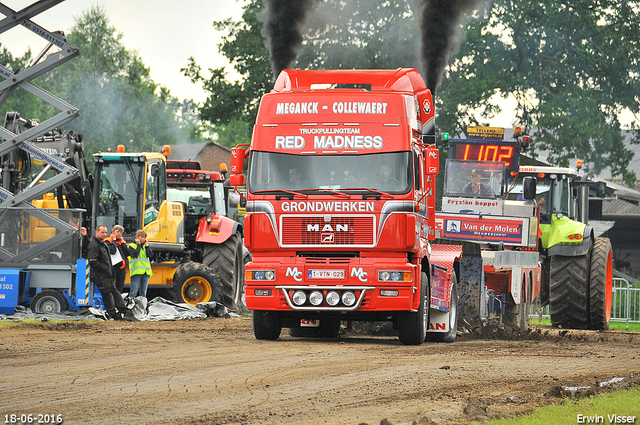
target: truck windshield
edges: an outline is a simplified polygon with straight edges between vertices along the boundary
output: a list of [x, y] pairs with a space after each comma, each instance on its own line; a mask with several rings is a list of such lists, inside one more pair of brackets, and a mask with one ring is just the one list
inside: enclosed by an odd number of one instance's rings
[[191, 187], [169, 187], [167, 190], [167, 201], [174, 201], [183, 202], [187, 207], [185, 211], [198, 214], [205, 214], [211, 212], [212, 208], [211, 195], [210, 191], [208, 187], [200, 187], [195, 186]]
[[307, 156], [267, 152], [253, 151], [251, 155], [248, 188], [250, 192], [269, 190], [299, 190], [316, 188], [333, 189], [342, 191], [354, 188], [369, 188], [389, 193], [397, 194], [406, 193], [410, 190], [412, 183], [412, 165], [410, 152], [399, 152], [361, 155], [328, 155]]
[[537, 181], [535, 200], [540, 207], [541, 219], [542, 223], [550, 222], [549, 214], [561, 213], [571, 217], [569, 201], [569, 186], [568, 182], [562, 175], [546, 174], [542, 177], [534, 174], [519, 173], [516, 184], [509, 194], [509, 199], [520, 199], [522, 192], [522, 181], [524, 177], [529, 176], [535, 177]]
[[124, 236], [135, 235], [136, 230], [140, 229], [138, 205], [138, 189], [143, 175], [144, 163], [120, 162], [104, 162], [97, 165], [97, 184], [96, 221], [96, 225], [105, 225], [109, 231], [116, 223], [124, 227]]
[[491, 198], [500, 197], [503, 193], [503, 185], [505, 173], [505, 164], [501, 162], [473, 161], [468, 161], [448, 160], [446, 166], [446, 175], [444, 192], [446, 196], [461, 197], [472, 197]]

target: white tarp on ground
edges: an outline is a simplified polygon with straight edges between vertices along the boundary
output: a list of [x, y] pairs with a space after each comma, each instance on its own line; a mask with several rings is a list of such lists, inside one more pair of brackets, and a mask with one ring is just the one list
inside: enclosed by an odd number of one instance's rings
[[[174, 303], [158, 296], [149, 302], [143, 297], [137, 297], [133, 299], [125, 296], [125, 302], [139, 321], [147, 321], [174, 320], [213, 317], [238, 317], [236, 313], [229, 312], [225, 306], [214, 301], [206, 303], [200, 303], [194, 306], [184, 303]], [[38, 314], [34, 313], [28, 308], [19, 306], [15, 308], [15, 313], [12, 315], [0, 315], [0, 320], [14, 320], [31, 319], [50, 320], [54, 319], [59, 320], [68, 320], [99, 319], [106, 320], [105, 311], [92, 308], [82, 311], [69, 311], [57, 314]]]

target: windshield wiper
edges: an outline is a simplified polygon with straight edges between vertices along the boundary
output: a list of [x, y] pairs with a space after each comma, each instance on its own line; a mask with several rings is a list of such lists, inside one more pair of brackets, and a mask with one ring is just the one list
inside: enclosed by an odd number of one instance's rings
[[300, 191], [304, 191], [305, 192], [309, 191], [316, 192], [324, 192], [337, 196], [345, 198], [351, 198], [351, 195], [334, 189], [326, 188], [310, 188], [306, 189], [300, 189]]
[[380, 199], [382, 197], [388, 198], [392, 198], [393, 197], [390, 193], [382, 191], [377, 190], [372, 188], [360, 187], [356, 187], [354, 188], [348, 188], [348, 190], [364, 190], [369, 192], [375, 195], [371, 195], [363, 194], [363, 199], [366, 199], [370, 196], [376, 197], [376, 199]]
[[252, 193], [257, 194], [264, 194], [268, 195], [271, 194], [276, 195], [276, 201], [283, 197], [287, 197], [292, 200], [294, 197], [299, 196], [304, 198], [308, 198], [308, 195], [295, 191], [286, 190], [280, 189], [268, 189], [264, 190], [252, 191]]

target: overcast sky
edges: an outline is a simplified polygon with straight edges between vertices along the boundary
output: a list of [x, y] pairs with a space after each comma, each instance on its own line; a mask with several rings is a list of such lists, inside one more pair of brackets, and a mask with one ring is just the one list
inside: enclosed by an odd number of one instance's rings
[[[237, 20], [241, 18], [243, 1], [227, 0], [155, 0], [151, 1], [129, 0], [67, 0], [32, 18], [32, 21], [50, 31], [62, 30], [68, 34], [75, 21], [75, 17], [97, 4], [105, 9], [111, 25], [123, 34], [122, 42], [128, 50], [136, 50], [146, 66], [150, 68], [152, 79], [157, 83], [169, 88], [172, 95], [182, 99], [193, 99], [198, 102], [204, 101], [206, 97], [200, 86], [192, 83], [180, 73], [180, 68], [185, 67], [191, 55], [204, 70], [229, 64], [219, 53], [217, 46], [220, 41], [220, 34], [212, 26], [213, 21], [225, 19], [231, 17]], [[0, 43], [15, 56], [21, 56], [30, 47], [34, 55], [40, 52], [47, 44], [45, 40], [20, 26], [16, 26], [0, 35]], [[6, 6], [18, 11], [34, 3], [37, 0], [0, 0]], [[0, 20], [5, 18], [0, 13]]]

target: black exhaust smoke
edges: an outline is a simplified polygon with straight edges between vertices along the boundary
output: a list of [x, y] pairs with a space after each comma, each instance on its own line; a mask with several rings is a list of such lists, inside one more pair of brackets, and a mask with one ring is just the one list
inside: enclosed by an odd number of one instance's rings
[[282, 70], [290, 66], [294, 61], [296, 57], [296, 51], [301, 46], [303, 39], [302, 30], [302, 26], [308, 13], [312, 8], [315, 0], [266, 0], [264, 13], [261, 17], [264, 23], [263, 30], [263, 36], [267, 37], [270, 53], [270, 60], [275, 80]]
[[475, 9], [483, 0], [421, 0], [422, 6], [421, 26], [422, 56], [426, 85], [434, 95], [442, 77], [449, 55], [457, 49], [458, 44], [456, 40], [459, 27], [465, 14]]

